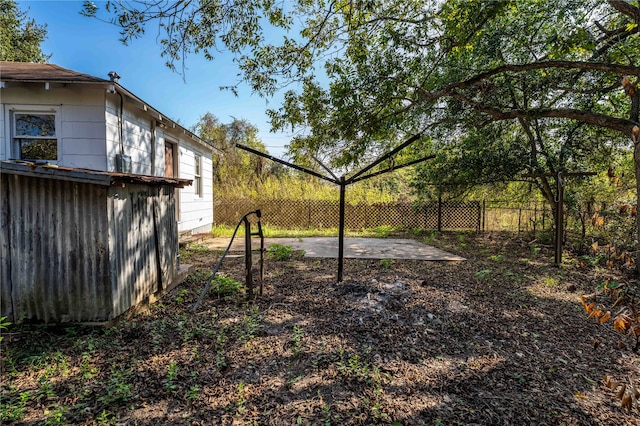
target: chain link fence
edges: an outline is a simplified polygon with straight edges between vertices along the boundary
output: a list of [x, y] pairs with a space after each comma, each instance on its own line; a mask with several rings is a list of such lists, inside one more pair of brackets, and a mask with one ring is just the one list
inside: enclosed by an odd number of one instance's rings
[[506, 201], [482, 201], [482, 231], [508, 231], [522, 233], [535, 233], [539, 231], [549, 230], [553, 228], [553, 215], [549, 203], [517, 203]]

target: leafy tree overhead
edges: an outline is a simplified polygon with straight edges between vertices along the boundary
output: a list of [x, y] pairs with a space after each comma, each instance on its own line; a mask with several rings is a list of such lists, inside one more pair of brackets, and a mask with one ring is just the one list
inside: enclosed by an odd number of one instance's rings
[[[635, 121], [632, 117], [615, 117], [600, 111], [591, 112], [574, 103], [554, 107], [535, 103], [526, 109], [509, 108], [501, 103], [522, 90], [515, 80], [527, 79], [531, 91], [534, 77], [544, 83], [554, 80], [558, 98], [574, 95], [585, 102], [591, 94], [574, 88], [580, 83], [596, 84], [592, 91], [613, 93], [620, 88], [621, 75], [636, 78], [639, 72], [636, 66], [640, 12], [636, 2], [621, 0], [596, 1], [590, 0], [463, 1], [421, 2], [395, 0], [318, 2], [302, 0], [291, 3], [247, 0], [194, 2], [165, 0], [128, 3], [106, 1], [105, 10], [115, 15], [111, 20], [122, 28], [122, 41], [141, 36], [150, 22], [160, 23], [162, 53], [171, 67], [190, 53], [202, 53], [213, 60], [216, 50], [227, 49], [235, 53], [245, 78], [257, 91], [266, 94], [294, 80], [306, 83], [306, 93], [315, 95], [317, 108], [329, 98], [332, 104], [319, 109], [323, 114], [332, 106], [353, 114], [354, 105], [366, 107], [354, 117], [365, 121], [344, 126], [338, 111], [324, 122], [342, 125], [340, 137], [356, 132], [371, 135], [392, 123], [407, 123], [411, 117], [421, 118], [413, 123], [417, 128], [424, 125], [424, 117], [438, 106], [442, 113], [455, 111], [455, 106], [481, 114], [484, 119], [502, 120], [541, 118], [567, 118], [618, 131], [630, 137]], [[269, 44], [265, 35], [266, 27], [292, 31], [294, 18], [302, 19], [299, 34], [284, 36], [279, 44]], [[329, 92], [312, 83], [318, 62], [324, 64], [332, 84]], [[321, 124], [311, 118], [327, 117], [328, 114], [298, 115], [288, 119], [289, 124]], [[85, 15], [99, 16], [100, 9], [93, 2], [85, 2]], [[632, 89], [636, 81], [628, 80], [627, 88]], [[618, 92], [614, 103], [623, 101]], [[289, 101], [302, 99], [291, 94]], [[366, 125], [355, 130], [354, 124]], [[638, 92], [626, 93], [633, 98]], [[535, 89], [529, 97], [535, 100]]]
[[51, 55], [44, 54], [41, 49], [41, 44], [47, 37], [46, 25], [38, 25], [35, 20], [27, 18], [27, 12], [20, 10], [14, 0], [0, 0], [0, 61], [23, 62], [33, 62], [42, 63], [47, 62]]
[[[602, 167], [607, 161], [607, 155], [628, 142], [638, 121], [638, 96], [635, 86], [640, 69], [636, 66], [639, 50], [636, 7], [624, 2], [610, 1], [608, 5], [587, 1], [449, 2], [428, 12], [418, 6], [398, 3], [391, 15], [381, 8], [373, 13], [378, 19], [363, 18], [368, 24], [351, 26], [345, 55], [328, 62], [327, 70], [332, 82], [328, 90], [313, 82], [306, 83], [302, 93], [290, 93], [283, 107], [272, 115], [275, 125], [311, 126], [310, 135], [293, 141], [291, 146], [299, 150], [333, 149], [341, 154], [341, 162], [356, 162], [373, 147], [380, 147], [386, 140], [395, 141], [398, 135], [424, 134], [432, 138], [439, 160], [422, 167], [416, 183], [465, 184], [511, 179], [526, 173], [551, 173], [582, 170], [587, 164]], [[554, 196], [553, 182], [543, 176], [536, 180], [545, 198], [553, 204]]]
[[[636, 86], [640, 70], [637, 64], [640, 11], [636, 2], [583, 0], [470, 1], [456, 0], [425, 2], [394, 0], [277, 3], [271, 0], [257, 2], [252, 0], [223, 1], [215, 0], [204, 2], [145, 1], [132, 3], [106, 2], [105, 10], [113, 14], [112, 21], [122, 28], [123, 42], [142, 35], [150, 22], [160, 23], [162, 53], [171, 67], [190, 53], [202, 53], [211, 59], [219, 49], [234, 51], [245, 80], [264, 95], [296, 80], [303, 86], [301, 92], [289, 91], [282, 109], [270, 113], [275, 128], [289, 126], [307, 129], [307, 135], [291, 142], [292, 151], [330, 150], [341, 164], [357, 163], [366, 153], [380, 150], [406, 136], [421, 133], [448, 143], [464, 138], [469, 129], [506, 121], [517, 122], [531, 142], [540, 145], [537, 129], [543, 119], [548, 133], [555, 134], [555, 120], [569, 120], [612, 131], [619, 137], [632, 138], [640, 107]], [[293, 34], [282, 38], [281, 43], [269, 44], [265, 35], [269, 26]], [[328, 89], [315, 80], [319, 65], [324, 65], [330, 83]], [[85, 15], [101, 16], [97, 5], [85, 1]], [[292, 30], [295, 19], [302, 20], [298, 33]]]
[[[300, 0], [290, 3], [245, 0], [229, 1], [212, 0], [205, 2], [147, 1], [132, 4], [106, 3], [115, 23], [121, 26], [124, 41], [142, 34], [149, 22], [161, 23], [163, 53], [172, 67], [188, 54], [201, 52], [211, 59], [217, 49], [226, 48], [235, 53], [243, 78], [255, 91], [267, 95], [294, 81], [300, 89], [287, 92], [281, 109], [269, 111], [275, 129], [290, 127], [304, 131], [288, 145], [295, 155], [330, 155], [336, 166], [354, 166], [412, 136], [423, 135], [422, 147], [442, 156], [440, 171], [424, 169], [417, 175], [426, 183], [438, 177], [460, 182], [505, 180], [527, 173], [552, 173], [604, 166], [609, 155], [623, 148], [635, 150], [635, 172], [640, 177], [640, 96], [637, 85], [640, 78], [640, 9], [637, 1], [613, 0], [447, 0], [439, 1], [389, 0], [356, 1], [334, 0], [329, 2]], [[545, 198], [553, 200], [553, 182], [544, 177], [535, 180]], [[98, 7], [87, 2], [84, 13], [99, 17]], [[285, 35], [278, 43], [268, 43], [279, 30]]]

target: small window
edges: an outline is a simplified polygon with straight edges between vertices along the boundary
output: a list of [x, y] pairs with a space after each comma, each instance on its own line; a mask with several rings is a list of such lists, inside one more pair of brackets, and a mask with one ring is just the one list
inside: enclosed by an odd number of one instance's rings
[[19, 159], [32, 160], [58, 160], [58, 142], [56, 128], [56, 117], [55, 113], [14, 113], [14, 142]]
[[202, 191], [201, 168], [201, 155], [195, 155], [194, 158], [195, 163], [194, 166], [194, 179], [193, 184], [196, 197], [197, 196], [202, 197]]

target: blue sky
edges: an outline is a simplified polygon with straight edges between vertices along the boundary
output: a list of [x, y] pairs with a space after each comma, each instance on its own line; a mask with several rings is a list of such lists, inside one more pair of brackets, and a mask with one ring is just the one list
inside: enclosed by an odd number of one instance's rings
[[[120, 84], [172, 119], [177, 120], [185, 127], [189, 127], [197, 122], [198, 118], [209, 111], [225, 123], [231, 121], [233, 117], [246, 119], [259, 128], [259, 136], [271, 154], [281, 157], [291, 136], [283, 133], [275, 134], [269, 132], [270, 127], [265, 112], [267, 108], [279, 108], [281, 97], [266, 99], [252, 93], [248, 86], [241, 86], [237, 97], [230, 92], [218, 90], [220, 86], [236, 83], [238, 71], [230, 55], [221, 54], [213, 61], [208, 61], [198, 55], [189, 56], [186, 61], [187, 70], [184, 77], [166, 68], [156, 40], [157, 26], [150, 26], [144, 38], [135, 40], [127, 46], [119, 42], [118, 27], [98, 20], [81, 16], [82, 1], [39, 0], [23, 1], [17, 0], [18, 6], [39, 24], [46, 24], [48, 36], [42, 46], [43, 53], [51, 54], [50, 62], [69, 69], [107, 79], [109, 71], [117, 71], [121, 77]], [[105, 2], [95, 1], [101, 7]]]

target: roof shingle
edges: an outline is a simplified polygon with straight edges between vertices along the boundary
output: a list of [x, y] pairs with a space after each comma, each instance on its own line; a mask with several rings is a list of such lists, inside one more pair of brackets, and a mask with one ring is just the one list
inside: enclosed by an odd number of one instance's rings
[[91, 83], [108, 83], [109, 80], [102, 79], [94, 76], [66, 69], [54, 64], [32, 63], [12, 62], [0, 61], [0, 80], [9, 81], [40, 82], [68, 82]]

